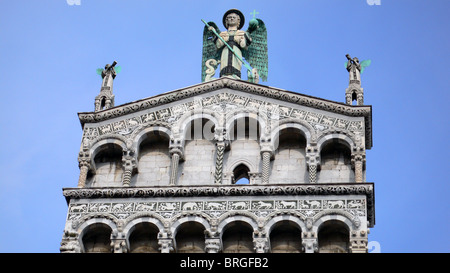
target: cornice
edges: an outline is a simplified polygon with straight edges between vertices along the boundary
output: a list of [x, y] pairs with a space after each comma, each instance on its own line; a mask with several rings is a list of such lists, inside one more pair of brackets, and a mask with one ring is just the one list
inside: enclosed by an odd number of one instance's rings
[[71, 199], [88, 199], [111, 198], [140, 198], [163, 197], [197, 197], [220, 196], [263, 196], [286, 195], [366, 195], [368, 218], [372, 226], [375, 224], [374, 189], [374, 183], [343, 183], [339, 184], [305, 184], [301, 185], [297, 184], [259, 185], [231, 185], [209, 186], [169, 186], [147, 187], [119, 187], [97, 188], [64, 188], [63, 193], [68, 204]]

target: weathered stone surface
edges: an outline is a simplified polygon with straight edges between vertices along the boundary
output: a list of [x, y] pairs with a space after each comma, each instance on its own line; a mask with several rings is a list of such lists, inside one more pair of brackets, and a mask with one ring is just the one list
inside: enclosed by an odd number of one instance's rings
[[[80, 178], [78, 188], [65, 188], [63, 192], [69, 206], [65, 230], [61, 246], [61, 252], [113, 251], [118, 252], [150, 251], [169, 252], [245, 252], [308, 252], [344, 250], [349, 251], [364, 251], [367, 240], [367, 229], [375, 224], [374, 205], [374, 187], [372, 183], [365, 183], [365, 150], [372, 146], [371, 107], [346, 105], [270, 87], [227, 78], [223, 78], [97, 112], [78, 114], [84, 130], [79, 154]], [[330, 221], [344, 227], [340, 235], [330, 234]], [[234, 184], [241, 179], [248, 180], [247, 184], [241, 185]], [[291, 244], [293, 236], [299, 239]], [[240, 245], [236, 238], [243, 238]], [[103, 243], [96, 246], [96, 239]], [[325, 234], [322, 241], [319, 234]], [[344, 237], [350, 239], [342, 243]]]

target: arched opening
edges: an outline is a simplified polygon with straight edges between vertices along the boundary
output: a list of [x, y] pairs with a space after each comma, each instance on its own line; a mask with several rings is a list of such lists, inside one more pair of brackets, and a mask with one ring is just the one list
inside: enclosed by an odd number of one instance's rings
[[249, 176], [249, 169], [245, 164], [241, 164], [234, 168], [233, 172], [232, 183], [235, 184], [249, 184], [250, 177]]
[[275, 225], [270, 233], [270, 244], [272, 253], [302, 253], [302, 246], [301, 231], [299, 227], [292, 222], [286, 220], [276, 223]]
[[146, 222], [142, 222], [135, 225], [135, 226], [129, 238], [130, 250], [131, 253], [159, 253], [158, 247], [158, 242], [157, 237], [159, 230], [154, 224]]
[[356, 90], [353, 90], [352, 95], [352, 105], [356, 105], [357, 103], [357, 95]]
[[211, 120], [204, 118], [199, 118], [191, 121], [185, 129], [184, 162], [180, 162], [178, 171], [179, 175], [179, 184], [188, 184], [205, 185], [213, 183], [214, 179], [215, 165], [215, 152], [216, 148], [213, 140], [215, 127], [213, 122]]
[[259, 140], [261, 131], [260, 124], [258, 120], [254, 118], [246, 117], [242, 117], [235, 119], [229, 133], [229, 135], [232, 141], [239, 140]]
[[222, 236], [223, 253], [254, 253], [253, 236], [253, 228], [249, 224], [242, 221], [236, 221], [228, 224]]
[[351, 182], [355, 182], [354, 170], [352, 169], [351, 158], [351, 150], [347, 145], [336, 140], [332, 140], [325, 144], [320, 153], [321, 162], [320, 167], [320, 171], [318, 175], [318, 183], [334, 183]]
[[84, 249], [84, 252], [89, 253], [111, 253], [111, 241], [110, 239], [112, 230], [107, 224], [96, 223], [89, 226], [82, 237], [82, 241]]
[[100, 106], [100, 110], [104, 110], [104, 109], [106, 105], [106, 97], [102, 97], [101, 100]]
[[331, 220], [322, 224], [319, 228], [318, 237], [319, 253], [349, 253], [349, 231], [347, 225], [340, 221], [336, 220]]
[[205, 230], [204, 226], [199, 223], [190, 221], [182, 224], [178, 228], [175, 239], [176, 243], [176, 249], [178, 253], [205, 253], [205, 233], [204, 235]]
[[[250, 179], [248, 172], [257, 172], [260, 170], [254, 168], [259, 168], [261, 159], [259, 142], [260, 134], [260, 124], [256, 118], [240, 117], [233, 121], [233, 122], [228, 129], [228, 135], [231, 141], [229, 146], [229, 150], [224, 157], [224, 169], [228, 170], [229, 174], [233, 174], [235, 178], [231, 179], [231, 183], [240, 184]], [[246, 167], [234, 167], [235, 162], [241, 162], [244, 161], [248, 163]], [[243, 178], [245, 180], [238, 181]]]
[[142, 186], [165, 185], [169, 184], [170, 175], [169, 172], [171, 161], [169, 151], [169, 137], [165, 134], [158, 131], [153, 131], [146, 134], [140, 144], [138, 151], [138, 169], [139, 173], [132, 179], [132, 185], [134, 181], [136, 186]]
[[306, 146], [306, 139], [302, 131], [296, 128], [285, 128], [280, 131], [279, 134], [277, 143], [278, 145], [274, 153], [274, 158], [271, 162], [271, 170], [269, 180], [272, 183], [304, 183], [308, 180], [308, 176], [306, 164], [306, 154], [305, 150]]
[[86, 183], [87, 186], [94, 187], [121, 186], [122, 184], [123, 169], [122, 164], [122, 156], [123, 152], [121, 147], [118, 144], [109, 143], [101, 146], [99, 150], [94, 157], [95, 170], [95, 174], [88, 172]]
[[188, 123], [185, 129], [185, 140], [214, 140], [215, 126], [214, 122], [206, 118], [195, 118]]

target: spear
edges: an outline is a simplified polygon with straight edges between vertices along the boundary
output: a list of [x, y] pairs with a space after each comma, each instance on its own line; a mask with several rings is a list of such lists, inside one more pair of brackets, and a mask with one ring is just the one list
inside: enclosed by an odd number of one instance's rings
[[201, 20], [208, 28], [212, 30], [215, 35], [222, 41], [235, 56], [243, 63], [247, 70], [251, 72], [252, 70], [252, 69], [248, 64], [243, 61], [242, 57], [237, 54], [228, 43], [226, 43], [224, 39], [216, 32], [214, 28], [210, 27], [208, 23], [202, 19]]

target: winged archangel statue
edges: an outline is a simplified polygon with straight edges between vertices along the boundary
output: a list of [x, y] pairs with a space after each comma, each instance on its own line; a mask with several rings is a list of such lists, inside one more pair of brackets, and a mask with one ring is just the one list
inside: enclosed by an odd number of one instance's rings
[[[206, 22], [202, 20], [205, 24], [203, 32], [202, 71], [202, 82], [213, 79], [218, 64], [220, 64], [220, 77], [225, 76], [229, 76], [240, 79], [242, 64], [247, 70], [248, 80], [257, 83], [260, 79], [267, 82], [268, 72], [267, 31], [264, 22], [260, 19], [254, 18], [250, 21], [247, 31], [241, 30], [245, 23], [245, 18], [241, 11], [234, 9], [230, 9], [223, 15], [223, 24], [227, 30], [221, 32], [214, 22]], [[244, 59], [249, 63], [247, 64]]]
[[345, 62], [345, 66], [347, 70], [349, 73], [349, 83], [352, 84], [356, 84], [360, 85], [361, 83], [361, 75], [364, 71], [366, 67], [367, 67], [371, 64], [371, 60], [365, 60], [361, 62], [360, 63], [358, 57], [351, 58], [349, 54], [346, 54], [346, 58], [349, 60]]

